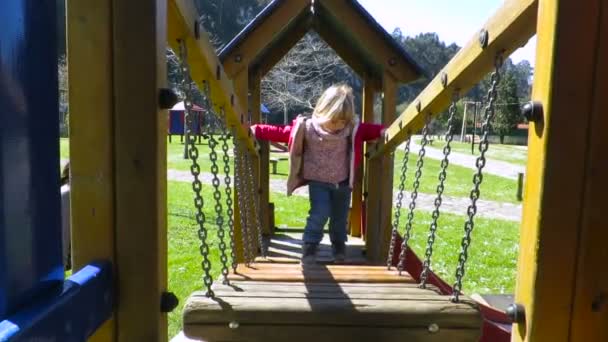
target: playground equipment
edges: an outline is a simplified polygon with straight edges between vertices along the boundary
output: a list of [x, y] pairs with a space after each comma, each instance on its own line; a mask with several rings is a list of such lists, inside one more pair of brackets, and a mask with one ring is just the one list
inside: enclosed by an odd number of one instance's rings
[[[211, 276], [203, 205], [218, 204], [219, 184], [214, 184], [214, 198], [202, 198], [195, 143], [189, 139], [203, 265], [205, 291], [189, 298], [183, 318], [186, 335], [223, 340], [275, 340], [315, 338], [320, 340], [346, 336], [352, 339], [400, 340], [406, 338], [425, 340], [460, 340], [599, 341], [608, 340], [608, 308], [604, 305], [608, 274], [600, 271], [605, 261], [604, 196], [608, 188], [602, 172], [608, 167], [604, 154], [608, 141], [600, 130], [608, 124], [606, 89], [608, 84], [608, 9], [601, 0], [509, 0], [500, 9], [398, 118], [395, 112], [396, 84], [417, 78], [417, 68], [386, 41], [355, 0], [275, 1], [217, 57], [190, 0], [148, 1], [68, 1], [68, 31], [72, 189], [72, 253], [76, 274], [64, 281], [60, 245], [57, 129], [56, 96], [55, 21], [48, 4], [31, 5], [30, 0], [8, 0], [0, 3], [0, 22], [8, 24], [0, 43], [0, 114], [12, 118], [0, 130], [2, 164], [0, 246], [0, 340], [61, 340], [142, 341], [167, 340], [167, 314], [175, 305], [166, 283], [166, 108], [160, 108], [158, 96], [165, 84], [165, 49], [168, 43], [181, 56], [185, 80], [192, 79], [207, 97], [206, 108], [216, 114], [228, 132], [211, 144], [225, 151], [228, 139], [235, 139], [234, 170], [234, 182], [226, 182], [228, 221], [218, 222], [225, 246], [220, 246], [223, 277], [214, 285]], [[366, 259], [352, 259], [360, 264], [316, 266], [308, 270], [268, 253], [263, 235], [270, 236], [268, 196], [268, 152], [250, 137], [248, 125], [259, 120], [259, 78], [310, 28], [316, 29], [365, 81], [363, 121], [373, 121], [371, 100], [377, 91], [383, 94], [382, 122], [390, 126], [385, 141], [369, 146], [360, 188], [354, 189], [351, 234], [365, 237]], [[524, 110], [530, 122], [529, 147], [515, 302], [508, 315], [460, 294], [483, 175], [487, 133], [501, 73], [501, 61], [535, 34], [539, 37], [532, 104]], [[492, 72], [494, 82], [486, 102], [481, 146], [454, 285], [450, 286], [432, 272], [433, 234], [439, 228], [434, 220], [429, 228], [429, 242], [422, 261], [407, 246], [416, 204], [416, 190], [411, 192], [405, 229], [401, 228], [402, 180], [393, 217], [393, 150], [423, 128], [430, 117], [444, 110], [488, 72]], [[436, 214], [440, 209], [446, 164], [439, 176]], [[416, 180], [423, 171], [424, 148], [418, 156]], [[295, 241], [273, 237], [270, 243], [289, 245]], [[445, 138], [445, 161], [449, 160], [450, 133]], [[503, 327], [507, 317], [513, 329]]]

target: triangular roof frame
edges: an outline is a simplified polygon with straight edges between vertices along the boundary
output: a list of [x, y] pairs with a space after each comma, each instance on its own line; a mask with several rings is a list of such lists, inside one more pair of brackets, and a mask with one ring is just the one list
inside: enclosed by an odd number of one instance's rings
[[413, 59], [373, 18], [356, 0], [273, 0], [232, 40], [220, 51], [219, 56], [227, 73], [233, 77], [242, 71], [255, 69], [262, 76], [266, 73], [310, 30], [316, 31], [341, 58], [361, 77], [380, 80], [386, 74], [390, 74], [397, 83], [406, 83], [414, 81], [425, 73]]

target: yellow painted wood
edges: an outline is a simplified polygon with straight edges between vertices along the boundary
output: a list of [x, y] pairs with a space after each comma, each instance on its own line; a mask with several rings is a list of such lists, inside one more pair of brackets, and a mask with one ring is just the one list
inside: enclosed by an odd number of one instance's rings
[[216, 54], [215, 49], [211, 43], [208, 34], [201, 28], [200, 33], [200, 38], [195, 39], [195, 27], [198, 17], [196, 8], [192, 0], [168, 0], [168, 20], [167, 41], [170, 47], [177, 53], [179, 52], [179, 40], [185, 40], [188, 51], [188, 60], [192, 78], [202, 90], [203, 81], [208, 82], [213, 105], [216, 109], [223, 108], [225, 113], [225, 118], [228, 125], [234, 128], [237, 136], [244, 141], [251, 153], [257, 155], [257, 150], [253, 139], [249, 138], [248, 128], [240, 123], [241, 115], [247, 115], [247, 107], [241, 106], [246, 100], [237, 98], [231, 79], [226, 73]]
[[[447, 87], [442, 86], [440, 72], [405, 110], [393, 124], [388, 128], [387, 132], [389, 139], [382, 149], [372, 156], [374, 158], [393, 149], [407, 139], [407, 131], [416, 132], [423, 127], [427, 114], [437, 115], [447, 108], [452, 98], [455, 89], [459, 89], [460, 93], [464, 93], [482, 79], [486, 73], [493, 69], [496, 53], [503, 50], [505, 58], [515, 50], [526, 43], [535, 32], [536, 26], [537, 0], [507, 0], [483, 27], [489, 32], [488, 44], [485, 49], [481, 47], [478, 35], [474, 35], [471, 39], [441, 71], [447, 74], [448, 80]], [[418, 102], [422, 106], [420, 111], [416, 109]]]
[[383, 73], [388, 73], [394, 78], [400, 82], [408, 82], [413, 81], [419, 77], [419, 76], [412, 66], [400, 57], [397, 51], [387, 44], [367, 22], [355, 9], [348, 1], [340, 0], [325, 0], [319, 1], [318, 5], [326, 9], [341, 23], [348, 29], [347, 34], [360, 41], [364, 42], [368, 51], [373, 52], [369, 55], [375, 60], [375, 64], [382, 66]]
[[571, 341], [608, 341], [608, 307], [604, 301], [608, 290], [608, 273], [603, 271], [608, 261], [608, 249], [604, 247], [608, 238], [608, 229], [606, 229], [606, 212], [608, 212], [608, 203], [605, 198], [608, 191], [608, 181], [604, 171], [608, 169], [608, 159], [605, 154], [608, 149], [608, 140], [604, 132], [608, 124], [608, 63], [608, 5], [597, 6], [599, 21], [596, 47], [594, 88], [592, 94], [592, 108], [589, 129], [589, 147], [586, 166], [585, 194], [582, 200], [583, 208], [581, 231], [576, 270], [576, 278], [571, 328]]
[[112, 4], [113, 19], [114, 59], [113, 75], [114, 83], [114, 129], [116, 224], [117, 293], [118, 341], [167, 341], [167, 316], [159, 311], [161, 293], [167, 290], [167, 240], [166, 151], [167, 113], [158, 108], [158, 88], [166, 86], [166, 0], [132, 1], [114, 0]]
[[[310, 11], [310, 0], [290, 0], [288, 1], [282, 1], [268, 17], [258, 26], [248, 34], [246, 38], [239, 43], [223, 61], [225, 69], [229, 75], [233, 76], [241, 72], [250, 65], [263, 50], [289, 25], [292, 20], [305, 11]], [[237, 62], [237, 56], [240, 56], [240, 61]]]
[[[67, 55], [69, 68], [70, 146], [71, 192], [71, 223], [73, 267], [75, 271], [94, 260], [107, 260], [115, 262], [114, 223], [115, 207], [114, 194], [113, 146], [112, 53], [112, 25], [111, 0], [92, 0], [86, 2], [71, 0], [67, 3]], [[116, 320], [110, 319], [88, 340], [93, 341], [113, 341], [116, 331]]]
[[[590, 299], [606, 286], [606, 276], [593, 273], [606, 273], [596, 267], [605, 263], [606, 255], [599, 251], [592, 239], [605, 237], [605, 225], [596, 218], [606, 212], [606, 201], [597, 197], [606, 187], [603, 172], [595, 168], [605, 163], [605, 153], [599, 152], [606, 143], [605, 134], [601, 139], [595, 126], [605, 121], [605, 80], [598, 75], [598, 69], [605, 73], [605, 66], [595, 67], [606, 62], [598, 60], [598, 51], [601, 0], [578, 2], [572, 0], [552, 1], [540, 0], [538, 11], [538, 37], [533, 98], [542, 102], [544, 109], [544, 121], [531, 124], [529, 134], [529, 148], [520, 243], [516, 291], [516, 302], [523, 304], [526, 310], [526, 324], [514, 325], [512, 341], [599, 341], [598, 337], [606, 334], [606, 327], [599, 325], [606, 321], [606, 309], [593, 313]], [[576, 338], [590, 335], [590, 339]], [[575, 121], [571, 113], [577, 113]], [[604, 7], [604, 26], [606, 20]]]

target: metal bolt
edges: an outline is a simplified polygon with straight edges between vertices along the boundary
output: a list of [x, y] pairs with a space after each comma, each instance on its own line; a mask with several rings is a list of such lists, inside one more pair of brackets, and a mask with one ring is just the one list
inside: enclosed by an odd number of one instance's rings
[[242, 60], [242, 55], [238, 54], [237, 54], [234, 59], [235, 59], [235, 62], [240, 63]]
[[537, 101], [530, 101], [522, 106], [522, 114], [528, 122], [539, 122], [543, 120], [543, 107], [541, 102]]
[[168, 88], [160, 88], [159, 90], [158, 99], [159, 103], [159, 107], [164, 110], [167, 109], [171, 109], [178, 101], [179, 100], [177, 95], [172, 89]]
[[441, 74], [441, 82], [443, 87], [447, 87], [448, 81], [448, 77], [447, 73], [443, 72]]
[[479, 42], [482, 48], [486, 48], [488, 44], [489, 38], [489, 34], [487, 30], [486, 29], [482, 29], [479, 34]]
[[235, 321], [231, 321], [230, 323], [229, 321], [229, 328], [232, 329], [237, 329], [239, 327], [239, 323]]
[[520, 324], [525, 322], [525, 309], [523, 305], [515, 303], [513, 303], [507, 307], [506, 312], [505, 310], [506, 315], [510, 318], [513, 323], [520, 323]]
[[160, 311], [164, 313], [168, 313], [171, 312], [178, 306], [179, 302], [178, 298], [176, 297], [174, 293], [170, 292], [164, 292], [161, 294], [160, 307]]
[[428, 326], [428, 331], [431, 333], [436, 333], [440, 331], [439, 326], [435, 323], [433, 323]]

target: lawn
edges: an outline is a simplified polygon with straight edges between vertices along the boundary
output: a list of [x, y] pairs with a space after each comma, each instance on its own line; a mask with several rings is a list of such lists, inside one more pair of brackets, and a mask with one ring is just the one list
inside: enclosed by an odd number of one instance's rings
[[[180, 306], [169, 315], [169, 332], [171, 337], [181, 329], [181, 315], [184, 302], [191, 292], [202, 289], [201, 257], [198, 249], [197, 226], [193, 217], [192, 190], [188, 183], [170, 181], [168, 187], [169, 287], [180, 299]], [[518, 249], [518, 224], [514, 222], [477, 218], [473, 235], [466, 275], [463, 284], [463, 290], [467, 293], [510, 293], [514, 290], [516, 262]], [[439, 229], [434, 248], [433, 265], [434, 270], [449, 283], [453, 283], [460, 243], [463, 233], [464, 216], [441, 214]], [[276, 206], [275, 213], [277, 226], [302, 227], [308, 208], [308, 201], [305, 197], [293, 196], [288, 198], [284, 195], [273, 193], [272, 198]], [[429, 212], [417, 211], [414, 220], [411, 245], [420, 257], [424, 254], [428, 228], [431, 217]], [[219, 253], [216, 247], [218, 243], [214, 224], [208, 224], [214, 277], [219, 275]], [[208, 221], [213, 221], [212, 205], [204, 205]], [[205, 199], [211, 198], [211, 186], [203, 186], [203, 194]]]
[[[487, 158], [507, 162], [518, 165], [525, 166], [527, 161], [527, 147], [525, 146], [500, 144], [490, 144], [487, 152], [486, 153]], [[479, 146], [477, 143], [473, 150], [474, 154], [471, 154], [471, 144], [457, 141], [451, 142], [452, 151], [471, 155], [479, 156]], [[435, 141], [435, 145], [429, 148], [443, 149], [444, 141]], [[417, 143], [420, 144], [420, 139], [417, 139]]]

